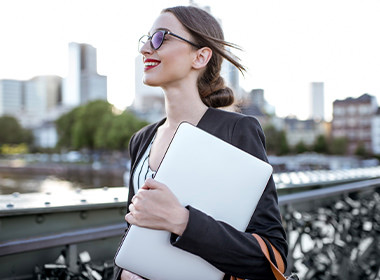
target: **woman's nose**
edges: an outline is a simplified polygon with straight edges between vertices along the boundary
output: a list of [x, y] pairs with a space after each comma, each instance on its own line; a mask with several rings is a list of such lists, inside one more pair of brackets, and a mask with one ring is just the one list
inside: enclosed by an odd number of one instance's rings
[[148, 53], [152, 53], [153, 51], [152, 46], [151, 48], [150, 42], [148, 39], [146, 43], [141, 46], [139, 52], [140, 50], [140, 53], [144, 55], [144, 54]]

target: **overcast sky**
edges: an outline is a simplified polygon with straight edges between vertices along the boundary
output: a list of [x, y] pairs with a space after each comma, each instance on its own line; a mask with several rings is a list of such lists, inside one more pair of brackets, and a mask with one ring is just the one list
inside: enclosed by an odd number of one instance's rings
[[[325, 109], [327, 119], [331, 118], [332, 101], [357, 96], [368, 93], [380, 99], [380, 0], [238, 0], [230, 1], [210, 0], [198, 1], [198, 4], [211, 6], [211, 13], [222, 21], [226, 39], [241, 46], [245, 51], [236, 53], [248, 68], [248, 73], [241, 81], [241, 86], [246, 90], [262, 88], [269, 103], [274, 105], [279, 116], [295, 115], [301, 118], [307, 118], [309, 114], [309, 87], [311, 82], [325, 82]], [[68, 56], [68, 42], [88, 43], [98, 49], [98, 73], [108, 76], [108, 87], [109, 101], [120, 108], [124, 108], [132, 102], [134, 95], [134, 60], [137, 55], [137, 42], [140, 36], [148, 32], [153, 22], [163, 8], [178, 5], [187, 5], [190, 1], [174, 0], [148, 0], [140, 1], [118, 0], [0, 0], [0, 79], [29, 79], [38, 75], [58, 75], [63, 77], [67, 76]]]

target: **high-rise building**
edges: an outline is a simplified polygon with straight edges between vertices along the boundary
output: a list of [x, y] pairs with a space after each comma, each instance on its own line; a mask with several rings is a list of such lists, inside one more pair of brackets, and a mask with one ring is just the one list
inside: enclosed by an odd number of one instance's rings
[[248, 99], [251, 101], [249, 102], [260, 108], [264, 110], [266, 105], [266, 101], [264, 97], [264, 90], [262, 89], [252, 89], [250, 93], [248, 95]]
[[6, 115], [10, 115], [16, 117], [23, 111], [24, 107], [23, 87], [24, 87], [23, 81], [15, 80], [3, 79], [5, 80], [0, 80], [0, 116]]
[[344, 100], [335, 100], [333, 103], [332, 135], [333, 138], [339, 138], [343, 137], [348, 139], [348, 153], [353, 154], [360, 145], [364, 145], [365, 149], [370, 152], [372, 151], [372, 121], [378, 109], [377, 104], [376, 97], [366, 94], [364, 94], [357, 98], [347, 98]]
[[377, 155], [380, 155], [380, 108], [378, 108], [372, 120], [371, 127], [372, 148], [372, 152]]
[[33, 127], [41, 123], [47, 116], [49, 112], [54, 109], [59, 105], [61, 98], [62, 78], [58, 76], [37, 76], [25, 82], [24, 95], [25, 101], [24, 110], [24, 114], [21, 121], [23, 125], [29, 127]]
[[235, 98], [239, 100], [243, 97], [241, 91], [240, 92], [239, 75], [239, 71], [233, 64], [226, 60], [223, 60], [221, 72], [221, 75], [224, 79], [227, 86], [231, 88], [234, 92], [235, 96]]
[[96, 49], [92, 46], [88, 44], [71, 43], [69, 44], [69, 68], [67, 77], [65, 80], [62, 102], [64, 106], [76, 106], [87, 103], [94, 100], [99, 99], [107, 100], [107, 77], [97, 74], [97, 64]]
[[322, 82], [312, 82], [310, 86], [310, 101], [311, 119], [318, 120], [316, 121], [323, 120], [324, 120], [325, 116], [324, 115], [324, 83]]
[[263, 89], [252, 89], [250, 92], [245, 94], [245, 98], [242, 99], [242, 102], [239, 102], [237, 108], [242, 114], [254, 116], [260, 121], [261, 125], [265, 125], [272, 119], [270, 116], [275, 115], [275, 108], [267, 102], [265, 98]]
[[164, 93], [160, 87], [154, 87], [148, 86], [143, 83], [143, 76], [144, 66], [141, 54], [135, 58], [135, 96], [134, 101], [132, 106], [136, 113], [142, 118], [150, 122], [158, 121], [160, 119], [165, 115], [165, 108]]
[[58, 76], [38, 76], [28, 80], [0, 80], [0, 115], [9, 115], [13, 116], [19, 120], [22, 126], [30, 128], [40, 124], [46, 117], [48, 113], [59, 105], [61, 100], [61, 88], [62, 78]]

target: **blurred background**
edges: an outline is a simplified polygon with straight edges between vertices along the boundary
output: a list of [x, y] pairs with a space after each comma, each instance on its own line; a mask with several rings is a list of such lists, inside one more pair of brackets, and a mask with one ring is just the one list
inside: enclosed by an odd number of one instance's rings
[[227, 85], [235, 91], [236, 105], [228, 109], [257, 117], [264, 129], [269, 160], [273, 167], [281, 209], [290, 245], [288, 272], [295, 271], [304, 279], [380, 279], [379, 254], [380, 112], [377, 100], [380, 96], [380, 27], [380, 2], [375, 0], [265, 1], [179, 1], [121, 1], [1, 0], [0, 6], [0, 168], [0, 261], [5, 264], [0, 270], [0, 279], [56, 279], [81, 277], [85, 279], [109, 279], [113, 265], [112, 259], [124, 227], [123, 221], [129, 175], [128, 143], [132, 134], [142, 127], [164, 117], [164, 97], [161, 89], [148, 87], [142, 84], [143, 63], [138, 51], [138, 39], [149, 31], [153, 22], [163, 8], [178, 5], [195, 5], [208, 11], [219, 20], [224, 30], [226, 40], [241, 46], [242, 51], [232, 50], [249, 70], [243, 77], [230, 63], [224, 62], [222, 73]]

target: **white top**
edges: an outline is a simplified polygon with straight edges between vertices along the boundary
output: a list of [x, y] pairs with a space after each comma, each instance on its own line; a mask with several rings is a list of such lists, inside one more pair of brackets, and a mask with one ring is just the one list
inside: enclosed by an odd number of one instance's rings
[[137, 193], [138, 189], [142, 187], [146, 179], [150, 177], [154, 178], [156, 171], [154, 171], [150, 168], [149, 163], [149, 158], [152, 145], [153, 142], [155, 138], [155, 135], [147, 148], [143, 156], [139, 162], [134, 172], [133, 177], [134, 192]]

